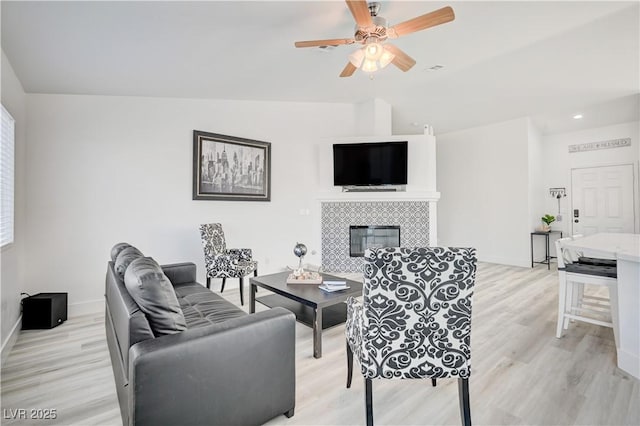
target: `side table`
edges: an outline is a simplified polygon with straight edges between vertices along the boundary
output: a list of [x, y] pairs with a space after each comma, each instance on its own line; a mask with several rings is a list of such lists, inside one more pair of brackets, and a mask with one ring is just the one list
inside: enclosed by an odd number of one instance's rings
[[[545, 264], [548, 266], [548, 270], [550, 270], [550, 260], [555, 257], [550, 256], [550, 235], [556, 233], [560, 234], [560, 238], [564, 237], [562, 231], [554, 230], [548, 231], [537, 231], [531, 232], [530, 236], [531, 244], [531, 267], [533, 268], [535, 263], [541, 264]], [[538, 262], [534, 262], [534, 235], [540, 235], [545, 237], [545, 260]]]

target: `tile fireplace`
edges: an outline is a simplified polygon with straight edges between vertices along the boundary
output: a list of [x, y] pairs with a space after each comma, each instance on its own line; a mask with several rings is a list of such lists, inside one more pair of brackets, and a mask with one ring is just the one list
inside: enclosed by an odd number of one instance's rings
[[429, 216], [429, 201], [399, 201], [392, 200], [388, 201], [321, 201], [321, 236], [322, 268], [328, 272], [362, 272], [363, 260], [362, 254], [357, 257], [352, 256], [352, 226], [368, 229], [375, 227], [398, 227], [398, 243], [390, 239], [383, 242], [379, 234], [363, 242], [361, 237], [355, 244], [356, 252], [364, 252], [368, 243], [380, 246], [402, 246], [409, 247], [426, 246], [430, 245]]

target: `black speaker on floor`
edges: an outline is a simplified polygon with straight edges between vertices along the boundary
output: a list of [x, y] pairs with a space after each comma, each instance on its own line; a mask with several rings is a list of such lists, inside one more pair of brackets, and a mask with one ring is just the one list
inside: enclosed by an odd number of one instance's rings
[[23, 313], [22, 320], [22, 329], [49, 329], [57, 326], [67, 320], [67, 303], [68, 293], [40, 293], [29, 297], [22, 300]]

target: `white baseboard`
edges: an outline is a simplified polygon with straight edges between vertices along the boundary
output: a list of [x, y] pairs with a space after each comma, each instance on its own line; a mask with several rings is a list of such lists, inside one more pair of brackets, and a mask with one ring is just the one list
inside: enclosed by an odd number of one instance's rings
[[98, 300], [93, 300], [71, 304], [68, 305], [68, 317], [72, 317], [90, 314], [94, 314], [99, 312], [104, 311], [105, 303], [105, 299], [96, 299]]
[[636, 354], [625, 351], [618, 348], [617, 351], [618, 367], [624, 371], [631, 375], [637, 379], [640, 379], [640, 357]]
[[530, 268], [531, 266], [530, 260], [525, 260], [513, 258], [507, 258], [491, 256], [478, 256], [478, 260], [482, 262], [492, 263], [497, 264], [513, 266], [524, 267]]
[[21, 329], [22, 315], [20, 315], [17, 320], [10, 332], [6, 340], [2, 343], [0, 359], [0, 365], [4, 365], [4, 363], [15, 343], [18, 337], [19, 333]]

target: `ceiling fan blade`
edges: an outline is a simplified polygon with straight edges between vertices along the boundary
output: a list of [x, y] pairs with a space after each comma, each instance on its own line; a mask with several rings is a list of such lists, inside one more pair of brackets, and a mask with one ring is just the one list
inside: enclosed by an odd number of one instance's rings
[[349, 77], [358, 69], [350, 62], [349, 61], [343, 70], [340, 75], [340, 77]]
[[368, 1], [362, 0], [345, 0], [356, 22], [359, 27], [368, 27], [373, 25], [373, 23], [367, 2]]
[[340, 39], [333, 39], [319, 40], [299, 41], [295, 42], [295, 47], [300, 48], [308, 47], [329, 46], [336, 46], [350, 44], [354, 43], [356, 41], [352, 38], [344, 38]]
[[388, 51], [395, 55], [394, 60], [393, 58], [392, 63], [404, 72], [408, 71], [410, 69], [415, 65], [416, 61], [399, 48], [391, 44], [387, 43], [383, 45]]
[[396, 37], [401, 36], [449, 22], [455, 19], [455, 15], [453, 9], [448, 6], [395, 25], [389, 29], [391, 33], [395, 33]]

